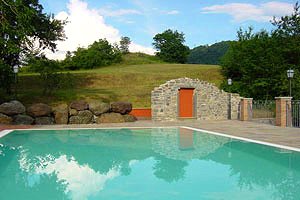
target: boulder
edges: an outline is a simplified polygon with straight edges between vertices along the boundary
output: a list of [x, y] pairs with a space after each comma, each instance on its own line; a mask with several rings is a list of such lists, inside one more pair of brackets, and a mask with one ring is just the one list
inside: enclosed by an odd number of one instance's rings
[[15, 115], [13, 118], [13, 124], [20, 125], [29, 125], [33, 124], [34, 120], [33, 118], [27, 115], [23, 115], [21, 114], [19, 115]]
[[71, 116], [69, 119], [69, 124], [81, 124], [80, 118], [77, 116]]
[[0, 124], [11, 124], [13, 120], [12, 118], [8, 116], [1, 113], [0, 114]]
[[70, 104], [70, 108], [73, 109], [77, 110], [78, 111], [88, 110], [89, 108], [89, 106], [87, 102], [82, 100], [78, 100], [80, 101], [74, 101]]
[[85, 110], [83, 111], [79, 111], [77, 116], [71, 116], [69, 119], [69, 124], [88, 124], [92, 122], [93, 118], [93, 114], [89, 110]]
[[71, 116], [75, 116], [78, 115], [78, 111], [75, 109], [70, 109], [69, 112], [70, 117]]
[[127, 114], [128, 115], [123, 115], [124, 121], [127, 122], [133, 122], [137, 121], [137, 118], [135, 116]]
[[68, 124], [69, 113], [69, 109], [67, 104], [62, 104], [60, 105], [55, 107], [54, 109], [54, 113], [55, 123], [58, 124]]
[[111, 103], [111, 111], [117, 113], [123, 114], [127, 114], [131, 112], [132, 108], [132, 104], [128, 102], [115, 102]]
[[12, 115], [20, 114], [25, 113], [25, 108], [23, 104], [18, 101], [9, 101], [11, 102], [7, 102], [0, 105], [0, 113], [4, 113], [3, 114], [11, 116]]
[[96, 119], [96, 123], [100, 124], [101, 123], [121, 123], [125, 122], [124, 118], [123, 117], [120, 113], [105, 113], [100, 116], [100, 117]]
[[35, 124], [38, 125], [50, 125], [54, 124], [54, 118], [50, 117], [37, 117], [35, 120]]
[[110, 109], [110, 105], [107, 103], [106, 103], [99, 101], [93, 101], [95, 102], [90, 102], [89, 105], [89, 109], [92, 113], [93, 112], [94, 115], [98, 116], [109, 111]]
[[33, 117], [39, 117], [46, 116], [50, 116], [52, 112], [52, 108], [46, 104], [42, 103], [36, 103], [38, 104], [34, 104], [29, 107], [28, 106], [27, 113], [27, 114]]

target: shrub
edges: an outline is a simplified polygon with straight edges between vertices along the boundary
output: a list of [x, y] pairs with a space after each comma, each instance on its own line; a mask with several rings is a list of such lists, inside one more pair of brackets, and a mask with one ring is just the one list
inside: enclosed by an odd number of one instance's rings
[[111, 45], [108, 41], [104, 39], [100, 39], [100, 40], [95, 42], [86, 49], [87, 48], [79, 48], [75, 51], [73, 57], [69, 54], [63, 62], [66, 69], [74, 70], [79, 69], [91, 69], [97, 67], [103, 66], [107, 66], [112, 64], [121, 62], [122, 58], [122, 55], [120, 51], [116, 45], [115, 46]]

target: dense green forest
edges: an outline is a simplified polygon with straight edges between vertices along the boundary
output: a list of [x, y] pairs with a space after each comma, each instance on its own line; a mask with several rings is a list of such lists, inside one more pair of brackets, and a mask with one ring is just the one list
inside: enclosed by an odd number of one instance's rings
[[[245, 97], [251, 97], [257, 99], [274, 99], [274, 97], [283, 96], [289, 96], [289, 81], [287, 75], [287, 70], [291, 69], [295, 71], [291, 86], [292, 92], [292, 97], [295, 99], [300, 99], [300, 28], [300, 5], [297, 3], [292, 14], [288, 16], [284, 16], [280, 18], [275, 18], [272, 22], [274, 29], [271, 31], [262, 30], [255, 33], [251, 27], [247, 30], [240, 29], [237, 33], [238, 40], [230, 45], [229, 49], [222, 59], [222, 73], [225, 78], [221, 88], [227, 91], [236, 92]], [[230, 86], [227, 85], [226, 78], [231, 78], [234, 83]]]
[[224, 41], [209, 45], [203, 45], [193, 48], [190, 52], [188, 59], [188, 63], [193, 64], [212, 64], [217, 65], [215, 64], [220, 64], [220, 61], [229, 48], [231, 41]]

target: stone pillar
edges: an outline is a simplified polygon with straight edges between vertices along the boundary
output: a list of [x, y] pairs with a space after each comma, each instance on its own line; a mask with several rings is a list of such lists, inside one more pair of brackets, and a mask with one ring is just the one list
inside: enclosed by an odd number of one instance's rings
[[292, 97], [277, 97], [275, 98], [276, 102], [276, 126], [286, 127], [290, 127], [291, 126], [292, 118], [291, 101]]
[[228, 93], [228, 120], [231, 120], [232, 118], [232, 93]]
[[242, 121], [247, 121], [252, 120], [252, 100], [254, 99], [250, 98], [241, 98], [241, 102], [240, 107], [241, 107], [240, 114], [241, 112], [240, 119]]
[[228, 119], [235, 120], [241, 119], [240, 118], [240, 107], [241, 99], [239, 95], [240, 94], [232, 93], [228, 93], [229, 102], [228, 105], [229, 103], [228, 107], [229, 105], [228, 112]]

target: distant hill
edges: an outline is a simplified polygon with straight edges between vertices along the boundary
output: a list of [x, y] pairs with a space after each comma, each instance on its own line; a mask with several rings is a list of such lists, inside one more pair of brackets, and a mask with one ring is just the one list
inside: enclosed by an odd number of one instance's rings
[[222, 41], [209, 46], [207, 45], [203, 45], [196, 47], [192, 49], [188, 58], [188, 63], [191, 64], [212, 64], [216, 65], [220, 64], [220, 60], [227, 51], [230, 45], [231, 41]]

